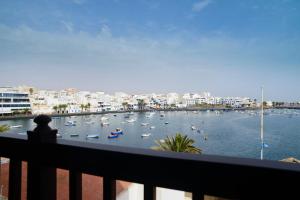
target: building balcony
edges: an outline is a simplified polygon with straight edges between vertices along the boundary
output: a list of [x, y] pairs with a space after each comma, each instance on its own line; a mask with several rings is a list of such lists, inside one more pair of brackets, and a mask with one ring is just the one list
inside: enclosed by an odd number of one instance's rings
[[[56, 131], [47, 126], [51, 119], [46, 116], [39, 116], [34, 120], [38, 125], [34, 131], [28, 131], [28, 136], [14, 135], [0, 135], [0, 155], [10, 159], [9, 166], [9, 179], [8, 200], [21, 200], [22, 185], [26, 185], [26, 197], [30, 200], [41, 199], [50, 200], [57, 198], [57, 187], [60, 183], [57, 174], [61, 173], [58, 169], [67, 170], [69, 174], [67, 192], [70, 199], [82, 200], [83, 188], [96, 186], [83, 181], [83, 176], [90, 175], [102, 177], [98, 186], [102, 192], [90, 194], [98, 199], [111, 200], [116, 199], [118, 193], [116, 180], [122, 180], [135, 183], [143, 184], [143, 192], [144, 200], [154, 200], [157, 196], [157, 188], [165, 188], [190, 192], [193, 200], [205, 199], [206, 195], [229, 199], [279, 199], [295, 199], [298, 195], [298, 186], [294, 181], [300, 179], [300, 164], [286, 163], [274, 161], [218, 156], [156, 151], [147, 149], [132, 148], [56, 139]], [[27, 162], [27, 167], [22, 169], [22, 162]], [[25, 172], [27, 177], [25, 183], [22, 178]]]

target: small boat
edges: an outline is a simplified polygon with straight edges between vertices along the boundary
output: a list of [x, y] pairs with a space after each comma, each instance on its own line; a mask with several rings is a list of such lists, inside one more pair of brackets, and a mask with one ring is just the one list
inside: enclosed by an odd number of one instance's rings
[[192, 125], [191, 128], [192, 130], [196, 130], [196, 126]]
[[107, 122], [103, 122], [102, 121], [101, 126], [108, 126], [110, 124]]
[[128, 115], [134, 115], [134, 113], [133, 112], [129, 112]]
[[116, 117], [118, 115], [115, 114], [112, 116]]
[[101, 121], [105, 121], [109, 119], [110, 118], [105, 117], [101, 117], [100, 121], [101, 119]]
[[150, 118], [156, 113], [152, 112], [147, 115], [146, 114], [146, 118]]
[[132, 123], [136, 121], [135, 119], [131, 119], [127, 120], [128, 123]]
[[76, 126], [76, 121], [67, 121], [69, 122], [65, 123], [65, 126]]
[[16, 134], [23, 135], [27, 135], [27, 133], [25, 132], [21, 132]]
[[70, 137], [78, 137], [80, 135], [78, 134], [70, 134]]
[[141, 126], [145, 126], [149, 125], [149, 123], [141, 123]]
[[96, 122], [90, 121], [88, 121], [84, 123], [88, 124], [94, 124]]
[[99, 135], [97, 134], [90, 134], [92, 135], [88, 135], [85, 137], [90, 138], [99, 138]]
[[206, 136], [204, 136], [204, 140], [207, 140], [209, 138]]
[[57, 133], [56, 136], [58, 138], [62, 138], [62, 135]]
[[148, 137], [152, 134], [150, 133], [145, 133], [140, 136], [142, 137]]
[[165, 140], [164, 139], [160, 139], [159, 142], [164, 143], [165, 143]]
[[164, 114], [160, 114], [160, 117], [164, 117], [165, 115]]
[[128, 114], [123, 117], [125, 118], [130, 118], [130, 114], [129, 116]]
[[169, 122], [165, 122], [165, 124], [169, 124]]
[[123, 131], [119, 128], [115, 129], [117, 130], [111, 132], [112, 135], [118, 135], [123, 134]]
[[155, 129], [155, 126], [151, 126], [150, 129]]
[[12, 125], [14, 126], [10, 126], [10, 128], [21, 128], [23, 126], [21, 125]]
[[112, 134], [108, 135], [109, 140], [110, 139], [114, 138], [118, 138], [119, 135], [117, 134]]

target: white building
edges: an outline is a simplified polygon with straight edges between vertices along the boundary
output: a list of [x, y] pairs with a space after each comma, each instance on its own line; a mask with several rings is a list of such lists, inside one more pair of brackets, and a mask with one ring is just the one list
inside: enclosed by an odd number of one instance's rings
[[31, 112], [31, 105], [28, 93], [23, 93], [13, 89], [14, 88], [8, 87], [2, 87], [4, 88], [0, 88], [0, 114], [4, 115], [5, 114], [12, 114], [15, 112], [26, 111], [24, 110]]

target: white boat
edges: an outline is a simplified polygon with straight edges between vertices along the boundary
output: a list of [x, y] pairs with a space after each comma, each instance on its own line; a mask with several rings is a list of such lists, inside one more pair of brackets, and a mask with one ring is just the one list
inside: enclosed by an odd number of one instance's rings
[[147, 113], [146, 118], [150, 118], [154, 115], [156, 114], [153, 112], [152, 112], [148, 114]]
[[149, 123], [141, 123], [141, 126], [145, 126], [149, 125]]
[[196, 111], [193, 111], [194, 114], [198, 114], [200, 112]]
[[21, 128], [23, 126], [21, 125], [12, 125], [14, 126], [10, 126], [10, 128]]
[[110, 118], [105, 117], [101, 117], [100, 119], [101, 121], [105, 121], [109, 119]]
[[196, 126], [192, 125], [191, 128], [192, 130], [196, 130]]
[[78, 134], [70, 134], [70, 137], [78, 137], [80, 135]]
[[152, 134], [150, 133], [145, 133], [140, 136], [142, 137], [148, 137]]
[[136, 119], [131, 119], [127, 120], [128, 123], [132, 123], [136, 121]]
[[151, 126], [150, 129], [155, 129], [155, 126]]
[[62, 135], [57, 133], [56, 136], [58, 138], [62, 138]]
[[165, 143], [165, 140], [163, 139], [158, 140], [162, 143]]
[[108, 126], [109, 124], [109, 122], [103, 122], [102, 121], [101, 126]]
[[65, 124], [65, 126], [76, 126], [76, 121], [67, 121]]
[[27, 133], [25, 132], [21, 132], [16, 134], [23, 135], [27, 135]]
[[87, 138], [99, 138], [99, 135], [97, 134], [90, 134], [92, 135], [87, 135]]
[[94, 124], [96, 122], [92, 121], [87, 121], [86, 124]]
[[128, 115], [134, 115], [134, 113], [133, 112], [129, 112]]

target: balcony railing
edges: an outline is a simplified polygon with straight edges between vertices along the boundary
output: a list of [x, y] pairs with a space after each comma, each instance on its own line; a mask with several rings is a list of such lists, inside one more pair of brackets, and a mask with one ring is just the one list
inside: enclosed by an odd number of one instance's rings
[[112, 200], [116, 198], [116, 180], [122, 180], [144, 184], [144, 200], [152, 200], [156, 198], [156, 187], [161, 187], [192, 192], [194, 200], [204, 199], [204, 195], [209, 195], [232, 199], [277, 199], [283, 197], [282, 199], [291, 199], [298, 196], [299, 186], [294, 182], [300, 180], [300, 166], [296, 164], [273, 161], [263, 161], [252, 159], [217, 156], [188, 154], [184, 153], [164, 152], [143, 149], [123, 147], [64, 140], [56, 140], [56, 131], [49, 129], [48, 124], [51, 119], [44, 116], [34, 119], [39, 124], [33, 132], [28, 132], [28, 138], [18, 135], [0, 135], [0, 156], [10, 158], [9, 183], [9, 200], [21, 200], [21, 161], [28, 161], [27, 182], [27, 199], [56, 199], [56, 168], [69, 169], [69, 198], [78, 200], [82, 199], [82, 173], [94, 175], [103, 177], [103, 200]]

